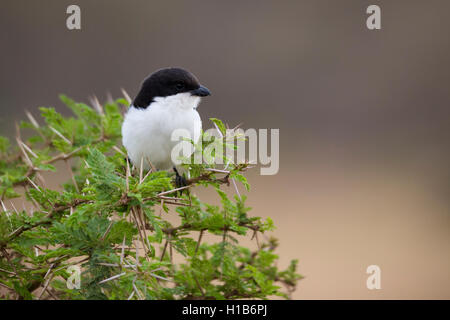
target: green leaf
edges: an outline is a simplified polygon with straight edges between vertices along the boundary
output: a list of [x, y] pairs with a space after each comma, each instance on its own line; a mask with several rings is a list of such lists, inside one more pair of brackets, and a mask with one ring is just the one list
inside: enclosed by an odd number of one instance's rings
[[217, 127], [222, 135], [222, 136], [226, 136], [226, 127], [221, 120], [220, 120], [216, 118], [210, 118], [210, 119]]
[[121, 192], [125, 184], [124, 179], [115, 174], [115, 168], [113, 164], [109, 162], [103, 153], [98, 150], [94, 148], [90, 150], [87, 160], [91, 174], [92, 181], [91, 182], [94, 186], [96, 188], [97, 194], [100, 200], [106, 200], [114, 198], [113, 194], [114, 195], [120, 195]]
[[10, 144], [9, 140], [5, 137], [0, 136], [0, 153], [6, 153], [10, 146]]

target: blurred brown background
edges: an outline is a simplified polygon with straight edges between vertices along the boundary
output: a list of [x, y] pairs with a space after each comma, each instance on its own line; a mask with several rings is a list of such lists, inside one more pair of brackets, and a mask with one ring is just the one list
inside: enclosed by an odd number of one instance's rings
[[[280, 172], [274, 176], [259, 176], [256, 168], [249, 176], [253, 189], [248, 198], [254, 214], [273, 217], [278, 228], [274, 233], [280, 240], [281, 264], [286, 265], [291, 258], [300, 258], [300, 272], [307, 277], [301, 281], [294, 298], [354, 299], [384, 299], [450, 298], [450, 172], [449, 127], [450, 87], [450, 1], [335, 1], [331, 0], [285, 1], [129, 1], [2, 0], [0, 6], [0, 134], [11, 136], [14, 122], [23, 119], [26, 108], [36, 115], [38, 106], [54, 106], [61, 111], [65, 110], [56, 96], [61, 92], [84, 102], [93, 93], [105, 99], [107, 91], [118, 97], [121, 86], [134, 95], [144, 77], [156, 69], [168, 66], [182, 66], [194, 72], [213, 93], [199, 108], [205, 126], [209, 129], [208, 117], [218, 117], [233, 126], [243, 121], [243, 128], [280, 128]], [[82, 31], [70, 31], [65, 28], [66, 9], [69, 4], [81, 5]], [[371, 4], [379, 4], [382, 11], [382, 30], [370, 32], [366, 27], [366, 7]], [[381, 290], [366, 289], [366, 267], [372, 264], [381, 266]]]

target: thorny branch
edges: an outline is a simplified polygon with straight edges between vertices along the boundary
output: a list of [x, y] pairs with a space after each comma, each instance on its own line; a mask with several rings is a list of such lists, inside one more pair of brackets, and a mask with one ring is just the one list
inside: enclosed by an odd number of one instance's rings
[[[126, 181], [126, 190], [121, 189], [114, 195], [114, 200], [102, 202], [107, 209], [109, 221], [94, 238], [94, 246], [107, 247], [114, 252], [119, 251], [120, 263], [110, 264], [99, 261], [100, 265], [120, 268], [120, 273], [105, 276], [98, 284], [102, 284], [111, 281], [121, 281], [129, 270], [135, 274], [132, 285], [132, 292], [127, 294], [130, 300], [133, 296], [144, 300], [146, 293], [138, 287], [137, 276], [145, 276], [171, 282], [183, 288], [187, 285], [175, 277], [174, 253], [181, 252], [177, 247], [186, 234], [192, 231], [199, 231], [198, 240], [188, 239], [195, 242], [195, 252], [187, 259], [202, 260], [204, 256], [210, 245], [205, 241], [200, 245], [206, 231], [223, 236], [222, 248], [232, 239], [232, 232], [243, 234], [242, 230], [253, 230], [253, 238], [258, 242], [257, 234], [269, 229], [257, 219], [253, 220], [233, 218], [224, 212], [222, 223], [216, 223], [213, 227], [197, 222], [190, 222], [182, 216], [184, 222], [177, 226], [173, 226], [162, 218], [163, 222], [158, 229], [144, 210], [144, 206], [169, 205], [180, 207], [196, 207], [188, 191], [189, 197], [179, 196], [180, 192], [200, 184], [217, 186], [234, 184], [241, 206], [244, 202], [236, 187], [235, 178], [246, 179], [235, 174], [249, 168], [247, 163], [236, 165], [231, 169], [227, 170], [229, 163], [221, 169], [201, 167], [200, 175], [186, 181], [186, 186], [159, 192], [154, 196], [137, 199], [130, 185], [132, 173], [127, 159], [125, 171], [116, 165], [114, 174]], [[0, 238], [0, 253], [8, 261], [0, 269], [3, 279], [17, 278], [29, 293], [43, 287], [37, 297], [58, 299], [60, 294], [50, 283], [60, 269], [72, 264], [79, 264], [92, 261], [92, 253], [82, 252], [79, 257], [66, 254], [65, 248], [71, 249], [70, 241], [61, 240], [62, 255], [33, 260], [35, 264], [25, 266], [20, 264], [31, 261], [27, 255], [15, 250], [24, 232], [43, 226], [47, 227], [60, 218], [59, 214], [88, 209], [98, 202], [94, 196], [84, 194], [82, 188], [78, 187], [77, 180], [68, 162], [75, 157], [83, 159], [86, 150], [101, 142], [120, 154], [126, 156], [117, 146], [117, 141], [110, 143], [103, 121], [108, 111], [101, 106], [97, 100], [93, 105], [102, 119], [97, 132], [91, 136], [91, 143], [79, 146], [73, 144], [77, 139], [74, 134], [69, 134], [69, 139], [60, 132], [71, 132], [70, 130], [58, 131], [59, 123], [54, 126], [48, 125], [49, 137], [39, 126], [30, 113], [26, 114], [43, 140], [45, 149], [40, 153], [32, 148], [33, 142], [23, 142], [18, 125], [16, 139], [19, 152], [0, 154], [0, 161], [10, 167], [17, 167], [21, 173], [20, 180], [15, 180], [8, 186], [24, 186], [26, 193], [29, 188], [45, 191], [45, 182], [40, 172], [45, 170], [40, 167], [62, 161], [66, 163], [70, 172], [75, 195], [65, 202], [47, 200], [49, 204], [41, 204], [37, 199], [31, 198], [37, 211], [46, 214], [37, 221], [22, 224], [14, 230], [11, 226], [6, 234]], [[246, 276], [242, 280], [250, 282], [257, 286], [251, 293], [231, 288], [224, 290], [222, 298], [228, 299], [265, 297], [263, 290], [251, 277]], [[191, 273], [198, 293], [179, 293], [176, 298], [187, 299], [212, 299], [204, 280], [195, 273]], [[127, 240], [127, 233], [120, 234], [120, 242], [109, 242], [119, 215], [109, 216], [109, 212], [123, 213], [122, 221], [127, 221], [136, 227]], [[248, 265], [258, 269], [258, 255], [266, 250], [272, 251], [276, 247], [258, 243], [257, 250], [239, 262], [243, 263], [235, 269], [246, 274]], [[155, 263], [155, 239], [149, 244], [148, 232], [159, 233], [159, 243], [164, 243], [157, 258], [161, 265], [150, 272], [144, 268], [146, 263]], [[54, 133], [72, 148], [70, 152], [61, 152], [49, 157], [48, 152], [55, 149], [54, 143], [50, 140]], [[276, 274], [271, 280], [283, 283], [291, 293], [296, 283]], [[28, 297], [20, 292], [7, 281], [3, 284], [0, 280], [0, 286], [6, 290], [15, 292], [19, 300]], [[146, 179], [157, 170], [148, 159], [151, 170], [144, 176], [143, 169], [139, 170], [139, 184], [147, 183]], [[35, 243], [36, 258], [39, 250], [52, 252], [48, 244], [42, 248]], [[227, 279], [222, 276], [223, 271], [219, 271], [213, 280], [224, 283]], [[34, 275], [31, 279], [22, 275], [31, 270]], [[223, 268], [224, 251], [222, 251], [220, 267]], [[72, 258], [83, 258], [76, 263]], [[160, 269], [164, 269], [164, 274], [157, 274]], [[3, 207], [9, 219], [11, 214]], [[120, 133], [115, 133], [115, 138], [120, 137]], [[5, 195], [4, 190], [1, 196], [2, 201]], [[208, 204], [201, 204], [202, 210]], [[143, 164], [144, 159], [141, 159], [141, 169]], [[35, 182], [40, 182], [42, 188]]]

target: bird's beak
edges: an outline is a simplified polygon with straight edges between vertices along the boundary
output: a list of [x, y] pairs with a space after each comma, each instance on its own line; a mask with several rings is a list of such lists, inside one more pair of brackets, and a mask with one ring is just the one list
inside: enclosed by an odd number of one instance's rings
[[200, 86], [200, 87], [196, 89], [191, 91], [191, 95], [196, 96], [202, 97], [211, 95], [211, 92], [206, 87], [202, 86]]

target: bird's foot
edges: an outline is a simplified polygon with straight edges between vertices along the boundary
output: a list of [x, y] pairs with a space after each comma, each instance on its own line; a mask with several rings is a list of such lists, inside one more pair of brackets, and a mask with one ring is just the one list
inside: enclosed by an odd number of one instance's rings
[[[173, 169], [176, 175], [175, 180], [176, 189], [177, 188], [179, 188], [184, 187], [188, 185], [188, 183], [184, 176], [180, 175], [176, 167], [173, 167]], [[183, 190], [179, 190], [179, 191], [181, 194]]]

